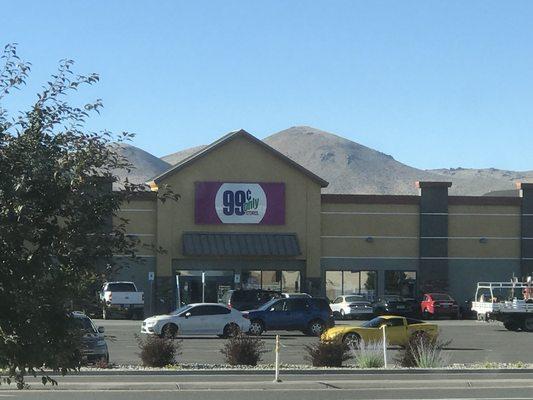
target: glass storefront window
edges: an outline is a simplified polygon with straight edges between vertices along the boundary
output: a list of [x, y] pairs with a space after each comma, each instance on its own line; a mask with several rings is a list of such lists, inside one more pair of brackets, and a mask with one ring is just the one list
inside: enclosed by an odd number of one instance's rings
[[360, 271], [343, 271], [343, 294], [360, 294]]
[[[226, 291], [233, 288], [234, 271], [230, 270], [212, 270], [208, 271], [192, 270], [177, 270], [180, 294], [179, 299], [181, 305], [202, 302], [202, 296], [205, 302], [209, 302], [216, 303], [220, 301]], [[205, 284], [202, 286], [202, 272], [204, 272]]]
[[377, 298], [377, 272], [373, 271], [360, 271], [360, 281], [361, 283], [360, 294], [364, 295], [370, 301], [375, 301]]
[[262, 271], [262, 289], [264, 290], [281, 291], [281, 273], [277, 271]]
[[370, 301], [374, 301], [377, 297], [377, 273], [374, 271], [326, 271], [326, 296], [331, 300], [333, 300], [340, 295], [357, 294], [363, 295]]
[[390, 270], [385, 272], [385, 295], [399, 295], [406, 298], [415, 298], [416, 292], [416, 272], [412, 271], [394, 271]]
[[300, 279], [301, 279], [299, 271], [282, 271], [282, 290], [287, 293], [295, 293], [300, 292], [300, 283], [301, 285]]
[[342, 287], [342, 271], [326, 271], [326, 297], [332, 300], [339, 296], [343, 294]]
[[261, 289], [261, 271], [243, 271], [241, 274], [241, 285], [242, 289]]

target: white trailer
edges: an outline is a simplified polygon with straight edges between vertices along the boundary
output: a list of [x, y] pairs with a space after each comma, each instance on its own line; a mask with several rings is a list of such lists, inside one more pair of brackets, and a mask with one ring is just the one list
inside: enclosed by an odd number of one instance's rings
[[486, 321], [495, 320], [503, 322], [506, 329], [513, 331], [524, 330], [522, 331], [533, 332], [533, 285], [529, 277], [527, 282], [519, 282], [515, 280], [508, 282], [479, 282], [477, 285], [476, 294], [471, 309], [477, 313], [478, 320], [482, 320]]

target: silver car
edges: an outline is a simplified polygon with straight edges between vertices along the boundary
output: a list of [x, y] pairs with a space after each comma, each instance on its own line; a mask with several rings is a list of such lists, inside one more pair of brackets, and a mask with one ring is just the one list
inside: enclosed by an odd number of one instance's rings
[[370, 317], [373, 315], [373, 308], [370, 302], [362, 295], [343, 295], [338, 297], [329, 305], [335, 317], [342, 319], [348, 319]]
[[84, 363], [94, 363], [100, 361], [107, 363], [109, 363], [109, 353], [107, 344], [103, 335], [104, 331], [104, 327], [96, 327], [92, 320], [82, 312], [73, 312], [72, 315], [76, 322], [77, 327], [83, 331], [83, 335], [81, 341], [81, 349], [82, 358]]

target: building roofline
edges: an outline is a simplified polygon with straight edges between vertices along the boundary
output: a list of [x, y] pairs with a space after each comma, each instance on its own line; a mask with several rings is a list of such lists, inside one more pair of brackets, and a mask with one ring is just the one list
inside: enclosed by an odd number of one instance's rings
[[469, 205], [492, 206], [490, 205], [499, 206], [520, 206], [522, 200], [520, 197], [502, 196], [448, 196], [448, 205]]
[[199, 151], [191, 155], [161, 174], [152, 179], [156, 184], [170, 175], [184, 168], [198, 159], [204, 157], [212, 151], [220, 147], [224, 144], [238, 137], [244, 137], [261, 146], [272, 154], [291, 166], [295, 168], [323, 187], [327, 187], [329, 183], [283, 154], [249, 133], [242, 129], [227, 134]]
[[362, 194], [322, 194], [321, 197], [323, 203], [330, 203], [347, 204], [351, 203], [358, 204], [411, 204], [418, 205], [420, 202], [420, 196], [414, 195], [396, 195]]

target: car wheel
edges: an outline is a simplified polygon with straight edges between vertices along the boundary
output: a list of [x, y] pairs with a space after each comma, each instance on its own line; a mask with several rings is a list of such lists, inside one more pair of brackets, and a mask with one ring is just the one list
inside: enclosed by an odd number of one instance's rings
[[178, 332], [178, 328], [175, 324], [171, 323], [167, 323], [169, 324], [164, 325], [161, 331], [161, 337], [169, 339], [172, 339], [176, 337]]
[[258, 336], [261, 335], [264, 330], [264, 326], [261, 320], [253, 320], [250, 325], [249, 332], [252, 335]]
[[355, 349], [359, 347], [361, 341], [361, 337], [356, 333], [347, 333], [343, 338], [343, 343], [350, 347], [355, 348]]
[[533, 332], [533, 318], [531, 317], [527, 317], [529, 318], [525, 318], [522, 325], [522, 329], [527, 332]]
[[325, 324], [320, 320], [314, 320], [309, 323], [308, 329], [309, 335], [314, 336], [319, 336], [324, 332], [325, 328]]
[[518, 321], [510, 320], [509, 321], [505, 321], [503, 324], [506, 329], [510, 331], [518, 331], [520, 328], [520, 324]]
[[224, 328], [223, 332], [223, 336], [224, 338], [228, 338], [236, 336], [240, 333], [240, 329], [238, 325], [234, 323], [228, 323]]

